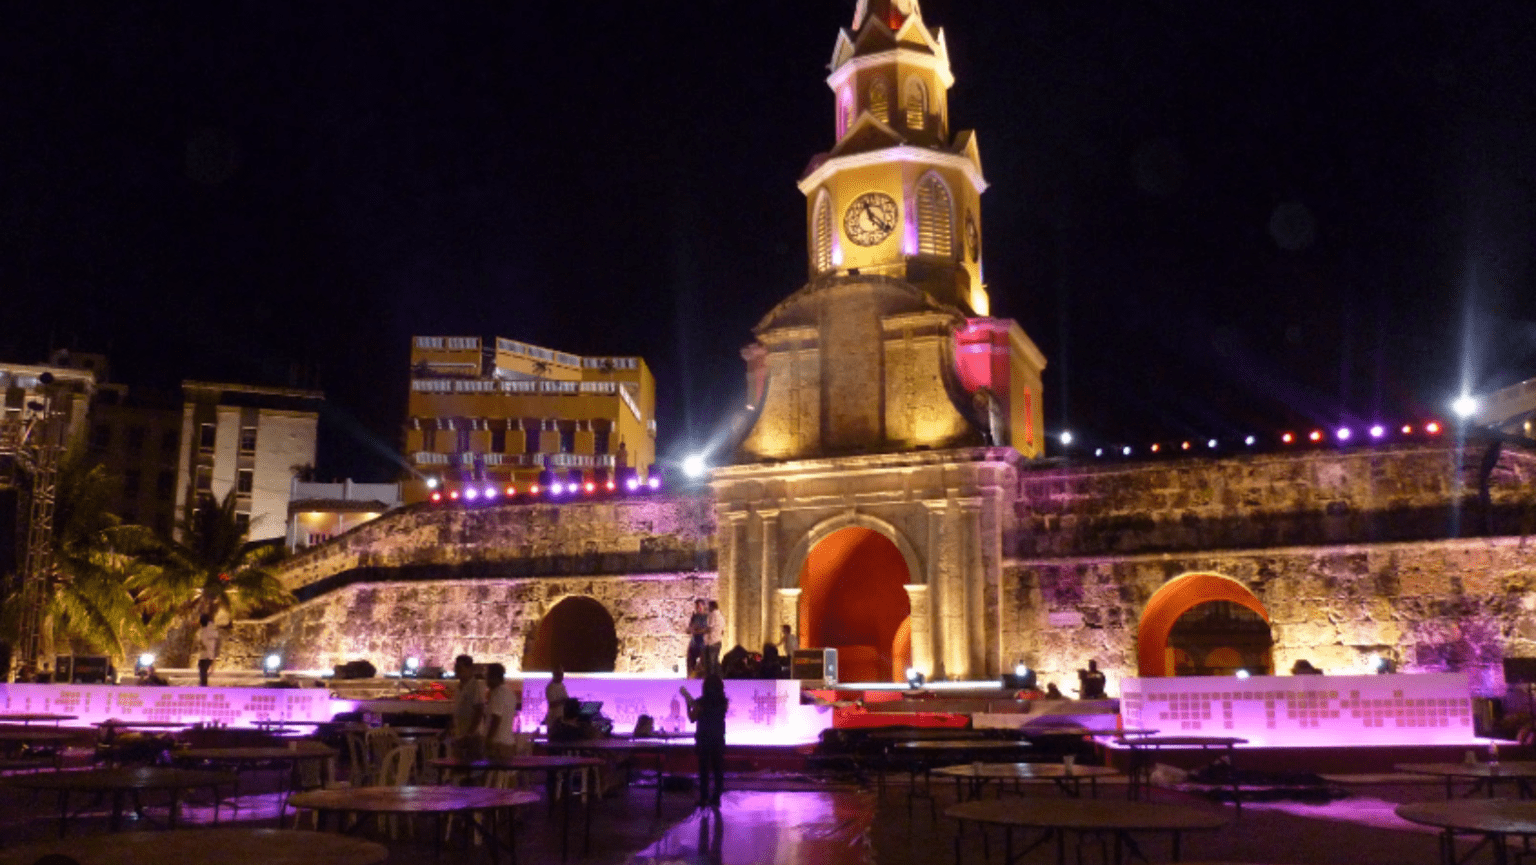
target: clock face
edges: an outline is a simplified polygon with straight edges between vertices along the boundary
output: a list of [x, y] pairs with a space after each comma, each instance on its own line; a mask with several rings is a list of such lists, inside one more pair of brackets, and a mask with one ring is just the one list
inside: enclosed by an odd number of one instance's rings
[[973, 214], [967, 211], [964, 228], [967, 253], [973, 262], [979, 260], [979, 231]]
[[859, 246], [873, 246], [885, 240], [896, 228], [898, 216], [897, 202], [889, 196], [880, 192], [870, 192], [860, 196], [849, 205], [844, 217], [844, 231], [850, 240]]

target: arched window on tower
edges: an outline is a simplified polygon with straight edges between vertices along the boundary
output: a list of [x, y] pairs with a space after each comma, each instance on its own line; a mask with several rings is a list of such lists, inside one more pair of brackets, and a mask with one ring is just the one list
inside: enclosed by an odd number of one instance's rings
[[924, 129], [927, 109], [927, 96], [925, 88], [921, 80], [916, 75], [908, 78], [905, 87], [905, 96], [904, 100], [906, 119], [906, 125], [909, 129], [918, 130]]
[[813, 257], [814, 265], [816, 273], [824, 273], [832, 270], [832, 211], [830, 197], [826, 191], [822, 190], [818, 194], [814, 210], [813, 225]]
[[876, 119], [883, 123], [888, 123], [890, 119], [889, 114], [889, 95], [887, 85], [884, 79], [877, 79], [872, 82], [869, 91], [869, 110]]
[[928, 172], [919, 182], [917, 189], [918, 254], [948, 257], [952, 255], [953, 216], [952, 199], [948, 187], [938, 175]]

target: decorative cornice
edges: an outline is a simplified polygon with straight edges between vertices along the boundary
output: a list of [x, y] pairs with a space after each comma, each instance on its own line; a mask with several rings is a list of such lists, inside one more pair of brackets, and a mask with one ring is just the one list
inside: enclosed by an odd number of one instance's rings
[[845, 170], [883, 164], [895, 161], [907, 161], [919, 164], [950, 168], [961, 172], [971, 184], [978, 195], [989, 186], [981, 174], [980, 166], [967, 155], [909, 145], [903, 145], [862, 153], [829, 157], [800, 179], [797, 186], [807, 197], [832, 175]]
[[849, 75], [870, 68], [899, 62], [905, 66], [925, 67], [934, 73], [946, 90], [953, 87], [954, 78], [946, 58], [922, 52], [909, 47], [899, 46], [885, 51], [851, 58], [835, 68], [826, 79], [829, 86], [835, 92]]

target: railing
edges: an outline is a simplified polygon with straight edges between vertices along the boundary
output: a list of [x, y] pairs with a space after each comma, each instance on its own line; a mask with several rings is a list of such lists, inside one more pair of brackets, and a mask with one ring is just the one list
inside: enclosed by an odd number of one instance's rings
[[413, 453], [411, 457], [413, 463], [419, 465], [447, 465], [450, 461], [450, 455], [441, 453], [419, 451]]

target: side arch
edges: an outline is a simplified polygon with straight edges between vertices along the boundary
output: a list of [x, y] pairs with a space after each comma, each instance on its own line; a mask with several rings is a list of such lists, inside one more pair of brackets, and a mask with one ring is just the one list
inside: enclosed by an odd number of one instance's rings
[[916, 549], [900, 530], [888, 522], [866, 514], [846, 513], [824, 520], [807, 532], [781, 561], [781, 569], [778, 579], [777, 588], [792, 589], [799, 587], [799, 576], [811, 549], [824, 538], [843, 528], [858, 527], [869, 529], [884, 536], [896, 545], [906, 563], [909, 579], [916, 584], [926, 584], [926, 570]]
[[614, 672], [617, 663], [618, 641], [614, 618], [605, 606], [594, 598], [582, 595], [567, 595], [549, 607], [533, 633], [520, 667], [526, 671], [549, 671], [560, 665], [568, 672]]
[[1268, 623], [1269, 617], [1262, 603], [1246, 586], [1234, 579], [1214, 573], [1189, 573], [1174, 578], [1158, 589], [1149, 600], [1142, 613], [1137, 638], [1139, 675], [1143, 677], [1171, 676], [1166, 664], [1165, 653], [1172, 628], [1179, 617], [1196, 605], [1214, 601], [1228, 601], [1252, 610]]

